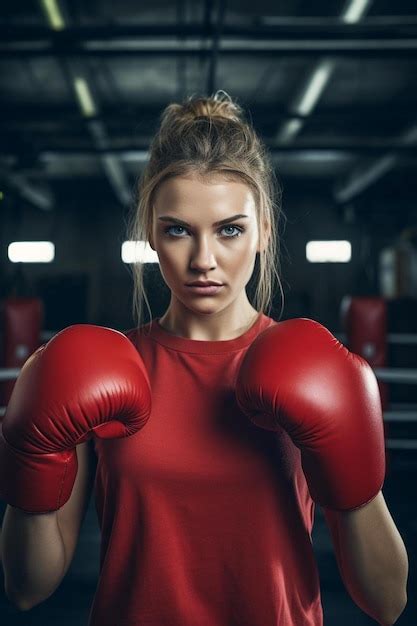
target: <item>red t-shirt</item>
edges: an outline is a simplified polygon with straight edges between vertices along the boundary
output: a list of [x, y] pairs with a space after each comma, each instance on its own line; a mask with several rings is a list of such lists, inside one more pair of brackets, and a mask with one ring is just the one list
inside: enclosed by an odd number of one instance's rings
[[96, 506], [101, 533], [100, 575], [90, 614], [89, 626], [322, 626], [323, 620], [318, 571], [312, 547], [311, 534], [314, 516], [314, 506], [302, 471], [300, 453], [284, 430], [279, 434], [256, 427], [238, 408], [234, 394], [237, 369], [248, 347], [261, 331], [277, 322], [262, 313], [245, 333], [234, 339], [219, 341], [192, 340], [173, 335], [161, 327], [155, 317], [149, 334], [150, 323], [125, 333], [137, 347], [147, 368], [152, 388], [152, 413], [145, 427], [134, 435], [121, 439], [93, 440], [98, 460], [95, 487]]

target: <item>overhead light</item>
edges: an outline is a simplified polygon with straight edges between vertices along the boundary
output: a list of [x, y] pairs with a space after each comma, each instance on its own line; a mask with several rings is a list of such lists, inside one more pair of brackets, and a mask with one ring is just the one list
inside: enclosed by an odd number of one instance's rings
[[339, 203], [347, 202], [367, 189], [370, 185], [374, 183], [394, 167], [399, 157], [393, 153], [387, 153], [373, 162], [366, 168], [359, 164], [352, 172], [345, 182], [337, 183], [334, 189], [334, 198]]
[[48, 187], [40, 186], [39, 184], [35, 185], [28, 181], [22, 174], [15, 172], [8, 168], [0, 165], [0, 179], [4, 179], [5, 183], [13, 188], [24, 198], [29, 202], [40, 209], [48, 211], [54, 209], [54, 198], [49, 188]]
[[74, 85], [78, 101], [84, 116], [89, 117], [95, 116], [97, 112], [91, 92], [87, 82], [84, 78], [80, 77], [74, 77]]
[[127, 150], [120, 153], [120, 159], [126, 162], [142, 163], [146, 163], [149, 159], [149, 150], [141, 150]]
[[335, 241], [309, 241], [306, 246], [306, 257], [308, 261], [313, 263], [322, 262], [349, 262], [351, 259], [351, 242], [343, 240]]
[[293, 118], [284, 122], [284, 124], [277, 135], [277, 139], [282, 143], [290, 142], [292, 139], [298, 132], [302, 126], [302, 120], [298, 118]]
[[370, 0], [351, 0], [351, 1], [341, 16], [342, 20], [347, 23], [356, 23], [362, 18], [370, 3]]
[[53, 261], [55, 256], [55, 247], [53, 243], [48, 241], [16, 241], [9, 244], [8, 249], [8, 257], [11, 262], [16, 263], [48, 263]]
[[122, 244], [121, 253], [121, 258], [124, 263], [158, 263], [159, 259], [157, 253], [150, 246], [148, 242], [140, 241], [126, 241]]
[[328, 81], [334, 65], [332, 60], [322, 60], [313, 72], [308, 84], [303, 93], [301, 100], [296, 106], [297, 112], [303, 115], [308, 115], [316, 103]]
[[42, 0], [42, 5], [50, 26], [55, 30], [61, 30], [65, 28], [65, 22], [58, 3], [57, 4], [57, 0]]

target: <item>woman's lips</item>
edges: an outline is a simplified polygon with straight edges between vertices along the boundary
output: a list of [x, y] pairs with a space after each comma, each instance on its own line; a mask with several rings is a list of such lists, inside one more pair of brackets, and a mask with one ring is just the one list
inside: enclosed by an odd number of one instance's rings
[[198, 286], [186, 285], [188, 289], [190, 289], [193, 293], [201, 295], [214, 295], [218, 293], [222, 288], [225, 285], [217, 285], [203, 286]]

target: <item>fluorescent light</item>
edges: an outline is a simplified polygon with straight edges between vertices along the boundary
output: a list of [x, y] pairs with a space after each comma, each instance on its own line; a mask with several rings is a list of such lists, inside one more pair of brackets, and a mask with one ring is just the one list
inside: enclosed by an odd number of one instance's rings
[[48, 241], [16, 241], [8, 245], [8, 257], [11, 262], [16, 263], [20, 262], [23, 263], [48, 263], [54, 260], [55, 254], [55, 247], [53, 243]]
[[351, 259], [351, 245], [349, 241], [341, 240], [339, 241], [311, 241], [306, 244], [306, 257], [309, 262], [349, 262]]
[[345, 10], [341, 17], [344, 22], [351, 23], [356, 23], [362, 18], [370, 3], [370, 0], [352, 0], [349, 5]]
[[84, 78], [80, 77], [74, 77], [74, 85], [77, 97], [81, 108], [83, 113], [86, 117], [90, 117], [96, 115], [96, 109], [92, 95], [90, 90], [88, 84]]
[[301, 100], [296, 108], [299, 113], [305, 115], [309, 114], [316, 103], [328, 81], [334, 65], [332, 60], [322, 61], [314, 71], [304, 92]]
[[293, 118], [286, 121], [276, 137], [281, 143], [289, 142], [300, 129], [302, 125], [302, 120], [298, 118]]
[[121, 258], [124, 263], [158, 263], [159, 261], [157, 253], [150, 247], [149, 243], [142, 241], [126, 241], [122, 244], [121, 253]]
[[48, 20], [50, 26], [55, 30], [61, 30], [65, 28], [65, 24], [63, 16], [60, 9], [59, 5], [56, 0], [42, 0], [43, 8]]

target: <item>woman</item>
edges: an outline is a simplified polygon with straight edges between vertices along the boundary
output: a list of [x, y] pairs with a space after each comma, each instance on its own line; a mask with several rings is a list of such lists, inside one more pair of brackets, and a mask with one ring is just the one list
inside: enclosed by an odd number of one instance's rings
[[[185, 103], [168, 105], [150, 149], [150, 159], [140, 181], [138, 207], [131, 222], [130, 239], [147, 240], [158, 255], [161, 273], [170, 291], [170, 303], [163, 316], [142, 324], [141, 297], [145, 296], [141, 266], [135, 266], [134, 308], [138, 326], [126, 332], [128, 343], [109, 329], [70, 327], [61, 336], [43, 370], [53, 370], [59, 358], [73, 364], [87, 348], [95, 362], [82, 362], [80, 379], [59, 391], [70, 448], [77, 447], [78, 469], [72, 460], [69, 481], [60, 469], [65, 495], [59, 498], [53, 484], [41, 505], [35, 478], [48, 471], [42, 467], [30, 476], [31, 492], [15, 499], [7, 511], [3, 528], [6, 582], [9, 595], [24, 610], [45, 599], [57, 587], [71, 563], [94, 474], [85, 441], [94, 434], [96, 504], [101, 533], [100, 576], [90, 615], [89, 626], [238, 626], [320, 626], [323, 622], [318, 573], [311, 542], [315, 502], [324, 507], [343, 581], [355, 602], [381, 625], [393, 624], [405, 607], [408, 564], [404, 545], [386, 506], [381, 490], [385, 469], [383, 431], [377, 387], [371, 369], [357, 356], [349, 353], [318, 323], [306, 319], [277, 322], [262, 312], [269, 305], [278, 273], [276, 232], [280, 209], [278, 192], [265, 148], [237, 105], [221, 91], [211, 98], [189, 98]], [[30, 394], [21, 384], [9, 406], [5, 438], [22, 448], [12, 424], [18, 414], [16, 397]], [[259, 272], [254, 307], [244, 290], [253, 274], [259, 254]], [[9, 471], [16, 461], [3, 441], [3, 464]], [[26, 566], [23, 584], [18, 579], [16, 561], [21, 556]], [[32, 568], [41, 558], [44, 564], [44, 578]], [[41, 554], [37, 547], [42, 536], [50, 541]], [[75, 396], [77, 409], [67, 411]], [[62, 456], [65, 441], [58, 444]]]

